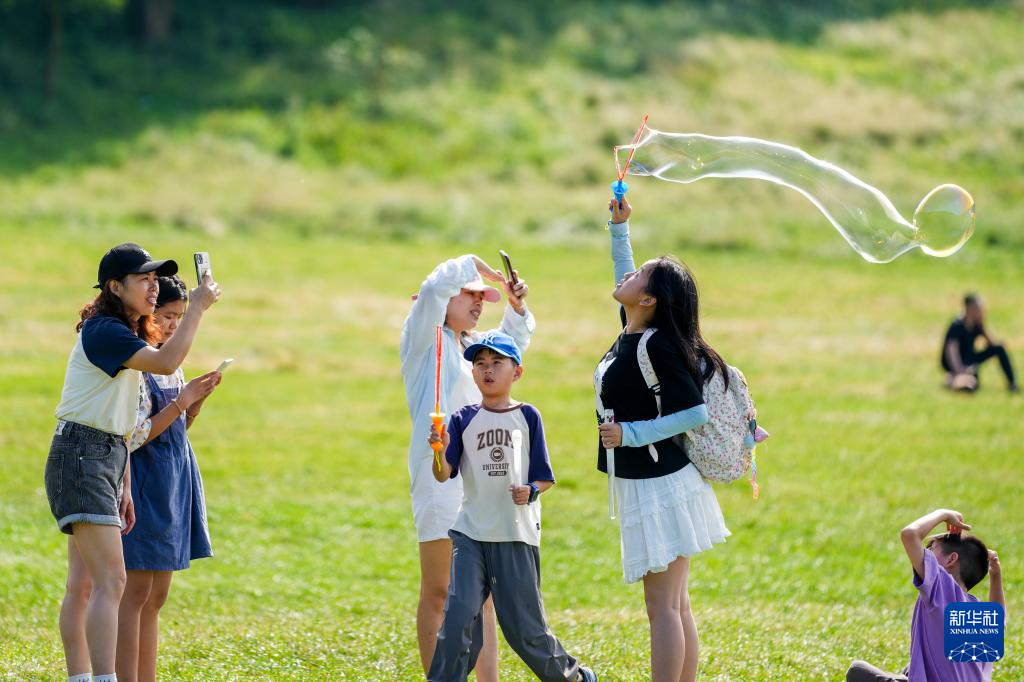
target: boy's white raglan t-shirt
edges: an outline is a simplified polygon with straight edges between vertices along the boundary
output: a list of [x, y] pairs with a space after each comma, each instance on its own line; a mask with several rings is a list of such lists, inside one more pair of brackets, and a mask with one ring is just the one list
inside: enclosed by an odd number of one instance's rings
[[[445, 458], [453, 468], [453, 477], [461, 475], [463, 479], [463, 500], [453, 529], [475, 540], [483, 542], [522, 542], [536, 546], [540, 544], [541, 512], [539, 499], [528, 505], [515, 505], [508, 489], [513, 481], [521, 485], [536, 481], [554, 481], [545, 442], [542, 419], [535, 406], [524, 403], [502, 411], [489, 410], [481, 405], [466, 406], [453, 415], [448, 426], [450, 440]], [[514, 460], [513, 433], [518, 430], [521, 434], [521, 449], [517, 466]], [[514, 477], [518, 470], [519, 480]]]

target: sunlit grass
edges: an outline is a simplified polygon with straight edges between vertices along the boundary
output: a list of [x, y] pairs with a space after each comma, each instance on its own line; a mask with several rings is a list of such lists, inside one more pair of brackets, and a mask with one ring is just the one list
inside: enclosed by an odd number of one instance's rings
[[[205, 320], [186, 370], [192, 376], [230, 355], [237, 360], [191, 435], [202, 462], [216, 556], [177, 576], [164, 617], [160, 675], [182, 679], [410, 680], [418, 677], [414, 624], [418, 568], [405, 465], [408, 422], [397, 362], [398, 331], [418, 281], [441, 258], [470, 250], [490, 258], [500, 244], [487, 237], [472, 245], [410, 245], [260, 234], [244, 239], [160, 230], [25, 230], [6, 225], [0, 233], [22, 256], [0, 264], [0, 355], [5, 369], [0, 384], [0, 538], [0, 666], [19, 679], [55, 679], [62, 671], [56, 618], [65, 570], [64, 537], [53, 527], [42, 488], [42, 469], [77, 306], [89, 297], [97, 257], [113, 242], [134, 237], [157, 255], [187, 263], [193, 250], [209, 250], [225, 295]], [[717, 489], [733, 538], [695, 561], [690, 592], [702, 633], [702, 676], [715, 680], [838, 679], [858, 656], [894, 669], [905, 664], [913, 593], [897, 536], [900, 526], [936, 505], [958, 507], [1002, 556], [1010, 613], [1018, 611], [1023, 524], [1017, 508], [1022, 402], [1005, 395], [995, 368], [985, 368], [985, 390], [971, 398], [944, 393], [935, 367], [940, 333], [966, 286], [987, 294], [992, 327], [1014, 348], [1024, 348], [1024, 318], [1013, 296], [1024, 276], [1016, 260], [969, 250], [943, 262], [913, 254], [887, 266], [870, 266], [849, 252], [833, 258], [700, 250], [684, 252], [704, 290], [706, 334], [731, 362], [745, 369], [771, 439], [760, 451], [762, 498], [754, 503], [744, 483]], [[618, 332], [598, 209], [590, 240], [574, 249], [522, 240], [503, 243], [531, 285], [530, 304], [540, 322], [517, 395], [542, 409], [558, 484], [544, 499], [543, 587], [552, 627], [569, 648], [612, 680], [648, 679], [648, 642], [641, 590], [622, 585], [616, 526], [605, 517], [604, 478], [596, 471], [590, 376], [596, 360]], [[1017, 679], [1024, 671], [1014, 652], [1024, 644], [1022, 628], [1010, 619], [1006, 660], [996, 666], [997, 679]], [[654, 255], [663, 236], [637, 217], [637, 256]], [[502, 648], [504, 680], [531, 679], [512, 652]]]

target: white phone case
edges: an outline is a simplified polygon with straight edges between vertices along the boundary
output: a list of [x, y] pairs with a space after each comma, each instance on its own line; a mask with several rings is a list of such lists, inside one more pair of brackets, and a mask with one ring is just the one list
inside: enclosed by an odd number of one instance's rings
[[202, 284], [205, 275], [209, 274], [212, 278], [212, 269], [209, 254], [206, 252], [196, 252], [194, 256], [197, 278], [199, 284]]

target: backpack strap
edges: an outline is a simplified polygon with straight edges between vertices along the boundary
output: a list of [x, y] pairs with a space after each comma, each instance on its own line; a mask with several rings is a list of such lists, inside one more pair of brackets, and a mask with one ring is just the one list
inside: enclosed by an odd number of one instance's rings
[[[595, 371], [594, 380], [598, 424], [614, 422], [614, 411], [604, 407], [601, 395], [604, 374], [607, 368], [607, 354], [598, 365]], [[618, 508], [617, 490], [615, 484], [615, 448], [606, 448], [606, 458], [608, 481], [608, 494], [609, 518], [615, 520]]]
[[[654, 394], [659, 416], [663, 416], [661, 404], [660, 391], [660, 383], [654, 370], [647, 348], [647, 344], [651, 336], [658, 331], [656, 328], [648, 328], [643, 333], [639, 341], [637, 349], [637, 358], [641, 373], [648, 387]], [[658, 453], [653, 443], [647, 445], [647, 447], [654, 461], [657, 462], [659, 458]]]
[[662, 416], [660, 393], [660, 384], [652, 364], [647, 348], [647, 344], [650, 338], [658, 330], [654, 328], [649, 328], [643, 332], [638, 344], [637, 351], [637, 358], [640, 370], [649, 389], [654, 392], [659, 415]]

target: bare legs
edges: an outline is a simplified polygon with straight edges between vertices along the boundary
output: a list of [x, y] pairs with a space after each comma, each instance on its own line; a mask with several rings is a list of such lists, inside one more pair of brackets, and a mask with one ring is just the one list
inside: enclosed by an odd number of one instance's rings
[[65, 593], [60, 612], [59, 627], [64, 648], [68, 677], [89, 673], [92, 669], [85, 634], [85, 615], [92, 589], [92, 583], [85, 565], [79, 553], [73, 536], [68, 536], [68, 574]]
[[116, 666], [119, 682], [156, 682], [156, 662], [158, 646], [158, 629], [159, 611], [166, 601], [173, 573], [169, 571], [127, 571], [127, 585], [120, 606]]
[[139, 657], [138, 669], [139, 673], [139, 682], [156, 682], [156, 664], [158, 645], [158, 621], [159, 611], [166, 602], [169, 592], [173, 573], [169, 571], [160, 571], [153, 574], [153, 582], [149, 598], [143, 607], [140, 620]]
[[92, 671], [95, 676], [114, 673], [115, 654], [118, 626], [118, 607], [126, 582], [119, 527], [77, 523], [69, 542], [68, 580], [59, 622], [69, 676]]
[[497, 622], [492, 597], [488, 596], [483, 608], [483, 643], [475, 669], [476, 682], [498, 682], [499, 678], [498, 669]]
[[694, 682], [697, 676], [699, 653], [699, 637], [695, 620], [691, 610], [688, 592], [689, 558], [681, 558], [677, 560], [686, 562], [679, 600], [679, 610], [684, 634], [685, 650], [683, 671], [679, 682]]
[[[429, 669], [435, 647], [438, 633], [443, 621], [443, 610], [450, 579], [452, 544], [450, 538], [419, 543], [421, 575], [420, 597], [417, 612], [417, 633], [421, 662], [425, 674]], [[484, 641], [475, 670], [477, 682], [498, 682], [497, 646], [497, 627], [492, 598], [488, 598], [484, 605]]]
[[437, 635], [443, 621], [443, 605], [448, 590], [452, 542], [447, 539], [419, 543], [421, 576], [420, 595], [417, 613], [417, 634], [421, 663], [426, 673], [429, 669], [436, 643]]
[[650, 623], [652, 682], [693, 682], [696, 678], [699, 648], [696, 625], [690, 610], [687, 584], [689, 568], [689, 557], [679, 557], [670, 564], [667, 571], [647, 574], [643, 577], [645, 602]]

